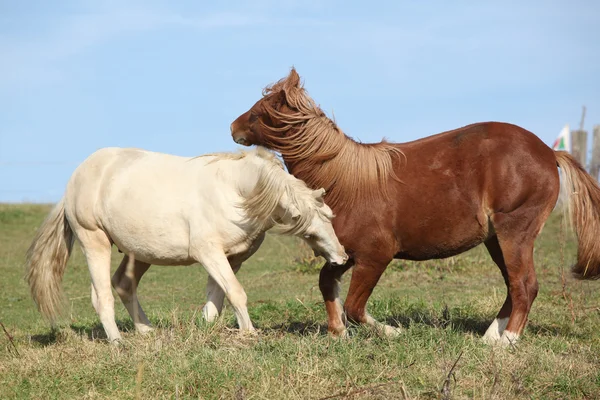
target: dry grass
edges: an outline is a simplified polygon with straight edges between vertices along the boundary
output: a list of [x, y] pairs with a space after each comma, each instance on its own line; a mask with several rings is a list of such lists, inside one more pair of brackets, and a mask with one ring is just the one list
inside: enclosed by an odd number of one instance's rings
[[[511, 399], [516, 398], [600, 398], [600, 293], [598, 282], [576, 282], [561, 274], [558, 218], [551, 220], [537, 244], [536, 262], [541, 291], [533, 307], [528, 328], [516, 348], [501, 350], [484, 345], [480, 338], [505, 297], [501, 276], [482, 248], [453, 259], [420, 263], [397, 261], [387, 271], [370, 301], [370, 312], [379, 319], [404, 327], [404, 334], [394, 340], [386, 338], [367, 328], [353, 328], [350, 339], [340, 340], [327, 337], [324, 324], [326, 320], [317, 284], [317, 275], [310, 269], [297, 272], [297, 242], [283, 237], [271, 237], [240, 273], [240, 279], [248, 293], [251, 318], [260, 331], [257, 335], [243, 335], [235, 330], [235, 319], [229, 310], [216, 324], [206, 325], [199, 318], [199, 310], [203, 303], [206, 275], [200, 267], [152, 267], [140, 285], [140, 299], [157, 330], [146, 336], [136, 335], [123, 307], [119, 303], [117, 317], [126, 342], [118, 348], [107, 344], [89, 299], [89, 275], [78, 250], [68, 266], [64, 284], [71, 305], [70, 316], [59, 331], [52, 332], [37, 313], [22, 279], [23, 254], [48, 208], [41, 206], [0, 206], [0, 319], [14, 338], [17, 354], [7, 336], [0, 332], [0, 398], [133, 398], [312, 399], [361, 398], [378, 399], [449, 398]], [[569, 239], [564, 251], [564, 260], [574, 260], [574, 243]], [[113, 268], [117, 266], [120, 255], [114, 255]]]

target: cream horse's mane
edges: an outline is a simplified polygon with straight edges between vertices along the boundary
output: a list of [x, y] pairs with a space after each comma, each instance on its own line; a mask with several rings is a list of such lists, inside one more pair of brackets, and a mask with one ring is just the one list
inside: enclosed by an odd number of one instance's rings
[[284, 168], [283, 164], [277, 157], [275, 153], [261, 146], [256, 147], [249, 150], [240, 149], [236, 152], [224, 152], [210, 153], [196, 156], [191, 159], [199, 159], [207, 157], [213, 157], [213, 159], [208, 162], [209, 164], [223, 160], [239, 160], [249, 156], [254, 156], [270, 162], [275, 165], [278, 165], [280, 168]]
[[[207, 163], [209, 164], [225, 160], [241, 160], [251, 157], [256, 157], [265, 161], [260, 166], [258, 181], [253, 191], [243, 202], [240, 206], [245, 212], [249, 221], [263, 225], [269, 222], [274, 224], [273, 229], [279, 233], [290, 234], [296, 234], [306, 231], [311, 224], [312, 219], [316, 213], [325, 220], [331, 220], [334, 216], [327, 207], [323, 207], [323, 196], [315, 197], [314, 192], [301, 180], [294, 177], [286, 172], [284, 165], [277, 157], [275, 153], [263, 147], [258, 146], [250, 150], [241, 150], [237, 152], [229, 152], [206, 154], [193, 158], [214, 157]], [[301, 216], [289, 224], [285, 224], [281, 221], [270, 219], [283, 196], [287, 196], [288, 202], [299, 210]]]

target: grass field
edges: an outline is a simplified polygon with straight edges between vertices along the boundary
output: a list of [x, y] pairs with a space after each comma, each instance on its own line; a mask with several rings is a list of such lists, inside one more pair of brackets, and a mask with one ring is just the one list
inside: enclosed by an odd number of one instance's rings
[[[371, 315], [404, 328], [402, 336], [391, 340], [366, 327], [353, 327], [349, 339], [333, 339], [326, 334], [326, 317], [318, 286], [318, 271], [301, 261], [303, 254], [298, 240], [271, 235], [257, 254], [244, 264], [238, 276], [248, 295], [250, 315], [259, 332], [256, 336], [238, 334], [230, 307], [225, 309], [224, 317], [211, 326], [202, 322], [199, 315], [205, 296], [206, 274], [202, 267], [152, 267], [142, 281], [139, 290], [141, 302], [157, 330], [146, 336], [136, 335], [124, 307], [117, 301], [117, 319], [125, 340], [119, 348], [108, 344], [90, 301], [89, 273], [77, 245], [65, 275], [64, 286], [69, 305], [68, 318], [58, 331], [53, 332], [36, 311], [23, 278], [24, 255], [36, 230], [50, 208], [42, 205], [0, 205], [0, 319], [13, 339], [0, 330], [0, 398], [120, 399], [135, 398], [312, 399], [351, 398], [397, 399], [410, 398], [575, 398], [600, 398], [600, 282], [580, 282], [569, 278], [568, 267], [575, 259], [575, 246], [571, 235], [562, 234], [560, 218], [554, 214], [536, 244], [535, 258], [540, 290], [522, 339], [515, 348], [499, 349], [482, 344], [481, 337], [505, 298], [505, 287], [498, 270], [482, 247], [454, 258], [420, 263], [396, 261], [389, 267], [368, 303]], [[122, 255], [114, 251], [113, 268], [117, 266]], [[344, 295], [351, 272], [344, 278]]]

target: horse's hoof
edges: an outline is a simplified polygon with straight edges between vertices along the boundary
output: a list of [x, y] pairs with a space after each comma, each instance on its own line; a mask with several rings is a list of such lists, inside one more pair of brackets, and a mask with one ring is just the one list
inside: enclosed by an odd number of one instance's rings
[[514, 347], [518, 341], [519, 335], [515, 333], [505, 330], [502, 335], [500, 342], [503, 347]]
[[237, 334], [242, 337], [246, 337], [250, 338], [259, 336], [259, 332], [261, 331], [254, 328], [250, 328], [252, 329], [239, 329], [237, 330]]
[[485, 344], [496, 347], [503, 348], [507, 348], [515, 346], [519, 336], [509, 331], [505, 331], [502, 336], [484, 335], [481, 339]]
[[340, 329], [334, 330], [328, 330], [328, 335], [333, 338], [340, 339], [345, 339], [349, 338], [349, 334], [347, 329], [345, 327]]
[[147, 325], [136, 325], [136, 329], [137, 333], [142, 335], [146, 335], [154, 331], [155, 330], [154, 327]]
[[482, 342], [486, 345], [493, 347], [499, 347], [497, 348], [503, 347], [500, 337], [494, 338], [496, 337], [486, 336], [484, 335], [481, 339]]
[[390, 338], [394, 338], [399, 337], [402, 333], [403, 332], [401, 328], [388, 325], [384, 325], [382, 330], [384, 335]]

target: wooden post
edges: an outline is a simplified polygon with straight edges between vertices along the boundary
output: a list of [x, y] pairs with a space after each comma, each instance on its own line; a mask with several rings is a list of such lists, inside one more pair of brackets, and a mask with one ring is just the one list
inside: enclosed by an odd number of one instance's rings
[[595, 125], [593, 129], [592, 155], [590, 166], [590, 174], [597, 180], [599, 179], [600, 165], [600, 125]]
[[580, 163], [584, 169], [587, 169], [587, 131], [583, 130], [575, 130], [571, 132], [572, 148], [572, 154]]
[[586, 112], [586, 105], [582, 106], [582, 114], [580, 122], [580, 128], [578, 129], [583, 130], [584, 128], [584, 123]]

